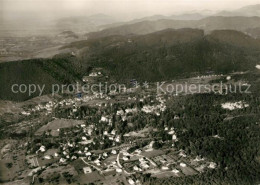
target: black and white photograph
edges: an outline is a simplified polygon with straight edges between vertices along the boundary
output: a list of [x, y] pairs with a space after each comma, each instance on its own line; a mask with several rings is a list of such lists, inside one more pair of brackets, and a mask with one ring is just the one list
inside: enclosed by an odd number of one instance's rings
[[0, 184], [7, 185], [260, 185], [260, 0], [24, 0], [0, 0]]

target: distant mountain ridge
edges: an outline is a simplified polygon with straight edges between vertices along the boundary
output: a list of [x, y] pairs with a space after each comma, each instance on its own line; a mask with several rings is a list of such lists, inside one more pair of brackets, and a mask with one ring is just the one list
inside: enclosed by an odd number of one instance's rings
[[254, 16], [260, 16], [260, 4], [255, 4], [257, 5], [252, 5], [246, 6], [236, 10], [230, 11], [222, 11], [216, 14], [216, 16], [245, 16], [249, 17]]
[[118, 27], [119, 26], [132, 24], [140, 22], [149, 21], [155, 21], [164, 19], [167, 20], [198, 20], [206, 17], [208, 16], [198, 13], [187, 13], [183, 14], [167, 16], [161, 15], [156, 15], [145, 17], [139, 19], [135, 19], [131, 21], [125, 22], [121, 22], [105, 25], [100, 26], [100, 28], [101, 30], [114, 27]]
[[139, 34], [146, 34], [162, 30], [169, 28], [177, 29], [184, 28], [195, 28], [202, 29], [208, 32], [215, 30], [225, 29], [229, 30], [246, 31], [247, 29], [260, 27], [260, 17], [232, 17], [215, 16], [209, 17], [199, 20], [172, 20], [164, 19], [152, 21], [146, 21], [134, 23], [106, 29], [98, 32], [93, 32], [86, 34], [87, 37], [92, 38], [104, 37], [112, 35], [118, 35]]
[[238, 16], [243, 17], [243, 16], [247, 17], [260, 16], [260, 4], [256, 4], [258, 5], [252, 5], [246, 6], [236, 10], [230, 11], [228, 11], [224, 10], [219, 12], [208, 10], [195, 10], [182, 13], [169, 16], [161, 15], [157, 15], [149, 16], [141, 18], [126, 22], [119, 22], [111, 24], [105, 25], [100, 26], [100, 29], [105, 29], [119, 26], [128, 24], [132, 24], [145, 21], [154, 21], [162, 19], [173, 20], [199, 20], [207, 17], [214, 16], [220, 16], [231, 17]]
[[55, 21], [55, 23], [56, 27], [61, 30], [71, 30], [76, 32], [80, 32], [85, 30], [85, 32], [94, 31], [99, 30], [99, 26], [104, 25], [111, 24], [117, 22], [117, 20], [110, 16], [103, 14], [94, 14], [96, 15], [86, 16], [82, 16], [63, 18]]

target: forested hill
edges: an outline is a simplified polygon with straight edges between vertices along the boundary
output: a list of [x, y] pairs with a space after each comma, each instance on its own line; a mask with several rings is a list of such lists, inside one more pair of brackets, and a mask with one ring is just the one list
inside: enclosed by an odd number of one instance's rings
[[[252, 29], [260, 27], [260, 17], [245, 17], [237, 16], [231, 17], [217, 16], [208, 17], [200, 20], [175, 20], [163, 19], [151, 21], [144, 21], [131, 24], [121, 25], [121, 26], [109, 28], [96, 32], [87, 33], [86, 36], [90, 38], [97, 38], [115, 35], [144, 34], [150, 33], [163, 30], [169, 28], [175, 29], [188, 28], [193, 28], [202, 29], [208, 32], [215, 30], [229, 29], [233, 30], [242, 31], [246, 33], [248, 29]], [[250, 33], [254, 35], [254, 31]]]
[[51, 93], [52, 84], [62, 84], [75, 83], [76, 80], [81, 80], [81, 76], [83, 75], [85, 69], [81, 68], [81, 64], [73, 57], [68, 55], [61, 57], [57, 57], [50, 59], [35, 59], [29, 60], [0, 63], [0, 99], [5, 100], [21, 101], [29, 99], [39, 95], [39, 90], [31, 96], [28, 95], [28, 91], [25, 93], [13, 93], [11, 89], [13, 84], [19, 84], [17, 85], [25, 84], [28, 88], [29, 84], [39, 85], [41, 88], [44, 84], [45, 86], [43, 94], [47, 94]]
[[134, 79], [155, 81], [160, 80], [165, 80], [174, 78], [178, 76], [190, 76], [191, 73], [205, 73], [209, 71], [214, 71], [217, 73], [226, 73], [234, 71], [245, 71], [254, 68], [256, 64], [260, 61], [260, 44], [259, 40], [250, 37], [241, 32], [229, 30], [225, 30], [215, 31], [210, 34], [204, 34], [202, 30], [192, 29], [182, 29], [178, 30], [169, 29], [145, 35], [119, 36], [111, 36], [103, 38], [91, 39], [87, 41], [81, 41], [70, 44], [68, 47], [81, 49], [82, 57], [85, 63], [94, 67], [100, 67], [109, 71], [111, 76], [114, 76], [117, 80]]
[[204, 34], [203, 30], [193, 29], [182, 29], [178, 30], [169, 29], [145, 35], [115, 36], [94, 39], [90, 39], [86, 41], [80, 41], [72, 43], [66, 47], [72, 48], [78, 52], [76, 56], [67, 55], [57, 56], [51, 59], [38, 59], [22, 61], [9, 62], [0, 64], [0, 82], [1, 88], [0, 95], [0, 99], [15, 100], [24, 100], [30, 98], [25, 94], [18, 95], [11, 93], [11, 84], [46, 84], [45, 93], [50, 93], [51, 84], [56, 83], [74, 83], [88, 73], [90, 68], [103, 68], [107, 73], [110, 78], [119, 82], [129, 82], [130, 79], [135, 79], [139, 81], [148, 81], [153, 82], [163, 80], [171, 80], [180, 77], [188, 77], [213, 71], [219, 74], [223, 74], [235, 71], [246, 71], [254, 68], [260, 61], [260, 45], [258, 39], [254, 39], [240, 32], [229, 30], [215, 31], [210, 34]]

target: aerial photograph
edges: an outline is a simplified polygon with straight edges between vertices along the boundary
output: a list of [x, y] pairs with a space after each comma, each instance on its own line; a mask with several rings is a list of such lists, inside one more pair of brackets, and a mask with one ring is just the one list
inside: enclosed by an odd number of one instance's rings
[[260, 0], [63, 0], [0, 0], [0, 184], [7, 185], [171, 185], [260, 185]]

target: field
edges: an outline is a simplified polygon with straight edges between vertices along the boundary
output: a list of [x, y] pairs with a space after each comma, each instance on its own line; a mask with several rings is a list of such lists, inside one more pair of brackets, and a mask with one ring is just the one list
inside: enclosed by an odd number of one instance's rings
[[145, 138], [149, 133], [150, 132], [153, 130], [157, 130], [155, 128], [147, 127], [143, 129], [138, 131], [133, 131], [128, 133], [123, 136], [128, 137], [138, 137]]
[[9, 156], [11, 157], [6, 159], [0, 160], [0, 182], [3, 182], [14, 179], [16, 177], [20, 174], [21, 176], [20, 172], [24, 170], [26, 165], [24, 162], [25, 157], [24, 154], [20, 153], [19, 152], [16, 156], [12, 155]]
[[13, 173], [12, 169], [10, 169], [6, 167], [6, 163], [10, 163], [12, 161], [10, 160], [1, 160], [0, 163], [0, 182], [3, 182], [11, 180], [15, 177], [14, 171]]
[[[207, 75], [209, 76], [197, 77], [190, 78], [184, 79], [179, 79], [172, 82], [160, 83], [159, 82], [159, 86], [164, 90], [160, 92], [162, 93], [164, 91], [168, 93], [169, 94], [185, 94], [183, 95], [198, 93], [207, 93], [209, 90], [208, 88], [210, 84], [208, 84], [212, 81], [217, 80], [223, 78], [221, 75]], [[210, 88], [210, 90], [214, 90], [215, 89]]]
[[45, 132], [50, 130], [54, 130], [54, 131], [59, 129], [72, 127], [78, 125], [83, 124], [86, 122], [77, 120], [61, 119], [56, 119], [46, 125], [42, 126], [41, 128], [36, 131], [35, 135], [41, 135]]
[[92, 183], [96, 183], [96, 182], [104, 180], [104, 177], [100, 175], [100, 174], [96, 171], [88, 174], [83, 174], [79, 175], [78, 180], [80, 183], [81, 184]]
[[0, 116], [1, 116], [6, 113], [12, 113], [12, 114], [21, 112], [22, 109], [19, 106], [19, 104], [9, 101], [4, 101], [0, 100]]
[[165, 153], [161, 150], [155, 150], [147, 152], [143, 152], [140, 154], [146, 157], [150, 158], [164, 154]]
[[152, 175], [152, 177], [161, 178], [178, 177], [180, 177], [184, 175], [181, 173], [176, 174], [170, 171], [166, 171], [166, 172], [159, 173]]
[[197, 172], [195, 170], [188, 166], [184, 167], [179, 166], [179, 170], [180, 168], [182, 172], [186, 175], [195, 175]]

